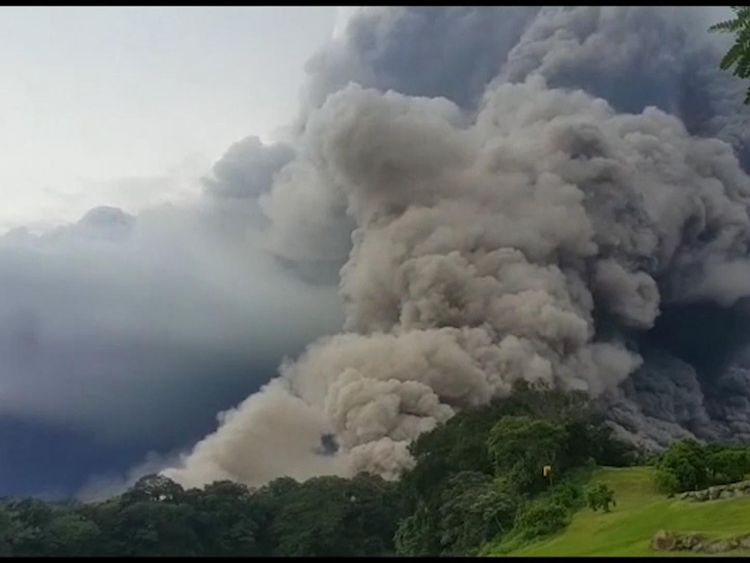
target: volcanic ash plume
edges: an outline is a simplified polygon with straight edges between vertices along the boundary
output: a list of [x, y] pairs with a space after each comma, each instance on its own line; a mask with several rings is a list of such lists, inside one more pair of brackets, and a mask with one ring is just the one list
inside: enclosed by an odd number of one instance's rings
[[[282, 365], [281, 376], [226, 416], [218, 430], [203, 440], [168, 476], [193, 486], [225, 477], [256, 485], [283, 474], [301, 478], [323, 473], [349, 474], [366, 469], [393, 478], [413, 462], [406, 448], [411, 440], [463, 409], [507, 395], [517, 379], [588, 392], [593, 398], [619, 394], [621, 385], [643, 360], [627, 343], [626, 334], [651, 328], [663, 305], [698, 300], [732, 304], [750, 288], [750, 263], [748, 259], [750, 179], [742, 170], [729, 143], [689, 135], [681, 120], [651, 106], [637, 114], [619, 114], [606, 102], [581, 91], [550, 88], [538, 73], [521, 82], [495, 84], [486, 91], [477, 112], [465, 111], [446, 99], [414, 97], [351, 85], [332, 95], [308, 117], [295, 160], [281, 170], [264, 205], [274, 213], [283, 212], [272, 204], [280, 194], [304, 193], [307, 182], [324, 185], [331, 197], [342, 202], [353, 225], [351, 254], [341, 271], [340, 291], [346, 307], [345, 332], [313, 343], [297, 361]], [[285, 198], [284, 212], [312, 223], [319, 219], [305, 199]], [[333, 434], [339, 447], [334, 454], [317, 451], [322, 434]], [[608, 334], [597, 334], [595, 319], [608, 318]]]

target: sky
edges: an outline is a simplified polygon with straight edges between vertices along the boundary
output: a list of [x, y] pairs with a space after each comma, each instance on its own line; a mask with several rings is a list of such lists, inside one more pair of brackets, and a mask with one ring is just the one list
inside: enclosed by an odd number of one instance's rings
[[[319, 333], [338, 329], [340, 317], [335, 289], [310, 287], [285, 276], [250, 243], [233, 243], [206, 219], [194, 219], [189, 202], [200, 200], [205, 178], [231, 145], [253, 134], [266, 144], [282, 138], [300, 103], [307, 59], [343, 24], [351, 10], [332, 7], [130, 8], [49, 8], [0, 8], [0, 183], [4, 200], [0, 212], [0, 378], [0, 495], [34, 495], [52, 498], [115, 488], [128, 477], [128, 471], [161, 462], [215, 428], [217, 413], [233, 406], [272, 376], [285, 355], [294, 354]], [[26, 246], [3, 234], [20, 227], [48, 237]], [[117, 240], [117, 228], [143, 212], [131, 242]], [[99, 214], [85, 215], [99, 205], [120, 209]], [[183, 204], [181, 208], [159, 212], [160, 204]], [[211, 215], [198, 204], [195, 213]]]
[[3, 156], [0, 176], [5, 201], [0, 211], [0, 232], [21, 225], [41, 228], [74, 220], [93, 205], [116, 205], [132, 213], [156, 202], [185, 197], [196, 190], [194, 178], [205, 172], [230, 144], [253, 132], [264, 141], [273, 140], [297, 107], [306, 58], [333, 32], [338, 16], [336, 7], [296, 7], [160, 8], [156, 7], [42, 8], [2, 8], [0, 24], [0, 152]]

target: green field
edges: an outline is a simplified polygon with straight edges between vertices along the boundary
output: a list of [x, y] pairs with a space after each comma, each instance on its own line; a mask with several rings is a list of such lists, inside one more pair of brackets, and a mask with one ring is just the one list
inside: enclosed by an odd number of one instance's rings
[[[563, 532], [541, 541], [531, 544], [507, 554], [515, 556], [633, 556], [656, 555], [694, 555], [690, 552], [654, 552], [649, 547], [650, 539], [660, 529], [682, 532], [701, 532], [707, 536], [719, 538], [728, 537], [750, 532], [750, 496], [730, 499], [701, 502], [692, 502], [667, 498], [655, 489], [653, 468], [648, 467], [631, 468], [600, 468], [593, 473], [590, 483], [604, 482], [614, 489], [617, 505], [610, 513], [594, 512], [588, 508], [582, 509], [574, 515], [570, 524]], [[733, 551], [725, 555], [748, 555], [750, 552]]]

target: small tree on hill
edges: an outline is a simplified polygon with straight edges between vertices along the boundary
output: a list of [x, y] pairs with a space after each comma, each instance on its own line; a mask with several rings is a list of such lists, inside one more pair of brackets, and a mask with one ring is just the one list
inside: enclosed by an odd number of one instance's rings
[[601, 483], [591, 488], [587, 491], [587, 504], [593, 511], [597, 511], [600, 507], [604, 512], [610, 512], [610, 504], [616, 507], [616, 502], [614, 498], [614, 491], [605, 484]]

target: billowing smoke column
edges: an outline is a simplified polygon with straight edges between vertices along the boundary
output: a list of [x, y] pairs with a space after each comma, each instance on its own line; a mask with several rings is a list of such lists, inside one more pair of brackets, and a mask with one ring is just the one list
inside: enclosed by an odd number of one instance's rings
[[[727, 400], [688, 363], [674, 356], [654, 329], [661, 312], [703, 303], [715, 310], [738, 308], [750, 290], [750, 180], [737, 158], [745, 158], [748, 113], [741, 109], [741, 88], [714, 71], [722, 52], [702, 31], [712, 22], [704, 10], [637, 8], [509, 9], [416, 9], [364, 11], [350, 22], [348, 33], [325, 48], [311, 63], [312, 83], [291, 160], [280, 169], [259, 202], [268, 219], [268, 250], [305, 271], [340, 265], [340, 291], [347, 312], [344, 333], [312, 343], [300, 358], [282, 366], [280, 377], [221, 418], [220, 427], [166, 474], [190, 486], [226, 477], [255, 485], [283, 475], [303, 478], [326, 473], [349, 475], [365, 469], [392, 478], [412, 464], [408, 442], [462, 410], [508, 395], [517, 379], [587, 392], [609, 410], [613, 425], [626, 437], [656, 448], [671, 436], [689, 435], [750, 437], [750, 377], [738, 367], [728, 369], [737, 401]], [[321, 449], [321, 436], [334, 435], [338, 451]], [[449, 51], [448, 65], [433, 57]]]

